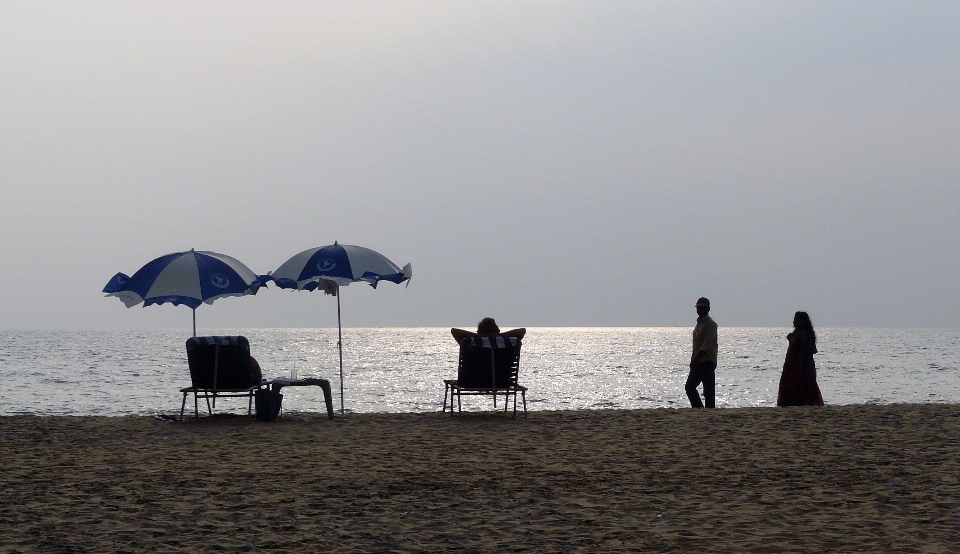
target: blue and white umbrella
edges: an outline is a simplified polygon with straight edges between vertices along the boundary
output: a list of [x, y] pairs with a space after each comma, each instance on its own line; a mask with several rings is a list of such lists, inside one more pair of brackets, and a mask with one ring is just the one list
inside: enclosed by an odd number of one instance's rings
[[196, 336], [195, 310], [203, 303], [210, 304], [220, 298], [255, 294], [265, 282], [241, 262], [227, 255], [206, 251], [191, 251], [168, 254], [155, 259], [145, 265], [131, 277], [118, 272], [102, 290], [108, 296], [116, 296], [129, 308], [142, 302], [144, 307], [154, 304], [171, 303], [175, 305], [185, 304], [193, 310], [194, 336]]
[[367, 282], [375, 288], [378, 282], [384, 280], [399, 284], [410, 279], [413, 272], [409, 263], [402, 269], [380, 253], [368, 248], [336, 243], [332, 245], [309, 249], [293, 256], [268, 276], [281, 288], [304, 290], [313, 290], [325, 286], [323, 282], [333, 283], [339, 286], [346, 286], [354, 282]]
[[402, 269], [380, 253], [365, 247], [339, 244], [335, 244], [306, 250], [290, 258], [275, 271], [265, 276], [261, 276], [261, 280], [271, 279], [281, 288], [312, 291], [318, 289], [337, 297], [338, 325], [338, 345], [340, 361], [340, 387], [341, 413], [344, 413], [343, 384], [342, 327], [341, 323], [339, 287], [348, 285], [355, 282], [366, 282], [375, 288], [380, 281], [387, 281], [399, 284], [406, 281], [408, 285], [412, 275], [411, 263], [406, 264]]

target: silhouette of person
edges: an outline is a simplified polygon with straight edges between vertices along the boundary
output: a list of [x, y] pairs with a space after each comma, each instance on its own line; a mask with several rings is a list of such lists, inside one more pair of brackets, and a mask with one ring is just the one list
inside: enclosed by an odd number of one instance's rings
[[262, 372], [261, 367], [256, 359], [252, 356], [250, 356], [249, 373], [250, 378], [251, 386], [258, 384], [262, 381]]
[[507, 331], [501, 333], [500, 329], [494, 319], [489, 317], [485, 317], [478, 323], [476, 333], [462, 329], [452, 327], [451, 332], [458, 344], [465, 338], [479, 335], [483, 336], [496, 335], [507, 337], [513, 336], [522, 339], [526, 332], [526, 328], [520, 328]]
[[789, 342], [778, 390], [777, 406], [823, 406], [824, 402], [816, 380], [816, 369], [813, 355], [817, 353], [816, 340], [816, 335], [809, 316], [806, 312], [797, 311], [793, 319], [794, 331], [788, 334], [786, 338]]
[[[717, 323], [709, 316], [710, 302], [706, 297], [700, 297], [695, 304], [698, 316], [697, 323], [693, 331], [693, 345], [691, 359], [689, 366], [690, 370], [685, 386], [685, 391], [693, 408], [715, 408], [715, 371], [717, 364], [718, 343], [717, 338]], [[702, 403], [697, 388], [702, 382], [703, 388], [703, 401]]]

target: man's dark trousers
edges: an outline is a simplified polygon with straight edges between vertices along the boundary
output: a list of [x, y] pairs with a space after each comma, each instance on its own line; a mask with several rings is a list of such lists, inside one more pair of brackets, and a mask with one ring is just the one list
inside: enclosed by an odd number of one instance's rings
[[[697, 408], [703, 408], [705, 403], [707, 408], [715, 408], [715, 375], [716, 363], [709, 361], [702, 361], [697, 364], [691, 369], [685, 385], [685, 390], [692, 407]], [[704, 401], [701, 401], [697, 388], [702, 382]]]

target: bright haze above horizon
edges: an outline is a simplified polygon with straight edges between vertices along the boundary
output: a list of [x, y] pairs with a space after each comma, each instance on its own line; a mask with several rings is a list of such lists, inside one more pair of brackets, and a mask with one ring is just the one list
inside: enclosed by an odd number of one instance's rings
[[[29, 2], [0, 3], [0, 276], [0, 329], [101, 329], [190, 327], [190, 309], [168, 305], [129, 309], [100, 291], [116, 272], [132, 273], [159, 255], [196, 248], [233, 255], [259, 274], [274, 270], [296, 252], [336, 242], [369, 247], [414, 270], [410, 286], [352, 284], [341, 295], [344, 326], [471, 326], [487, 315], [507, 326], [692, 326], [697, 297], [708, 296], [720, 326], [789, 326], [796, 310], [807, 310], [817, 326], [958, 326], [960, 291], [960, 2]], [[197, 309], [197, 328], [335, 327], [336, 299], [320, 294], [271, 288], [253, 297], [224, 299]]]

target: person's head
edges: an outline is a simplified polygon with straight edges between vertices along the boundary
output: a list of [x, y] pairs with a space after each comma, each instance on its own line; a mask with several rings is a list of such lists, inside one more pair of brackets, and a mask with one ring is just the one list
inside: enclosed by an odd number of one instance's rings
[[802, 311], [797, 311], [794, 317], [793, 324], [795, 329], [808, 329], [813, 330], [812, 322], [809, 316], [806, 312]]
[[796, 311], [793, 322], [795, 332], [803, 330], [808, 330], [813, 340], [813, 345], [816, 346], [817, 338], [816, 334], [813, 328], [812, 322], [808, 314], [803, 311]]
[[489, 317], [485, 317], [478, 323], [477, 330], [477, 334], [496, 334], [500, 332], [500, 330], [497, 324], [494, 319]]
[[706, 297], [702, 297], [697, 300], [696, 304], [696, 308], [698, 316], [702, 317], [708, 314], [710, 310], [710, 301]]

